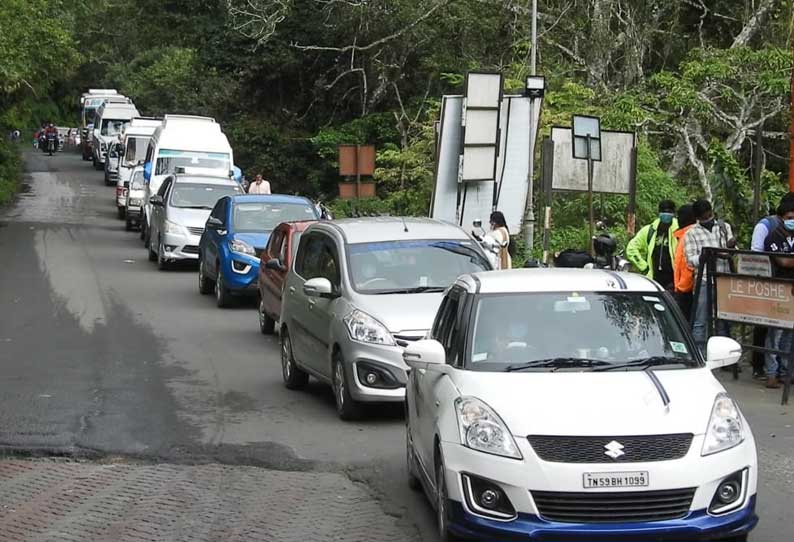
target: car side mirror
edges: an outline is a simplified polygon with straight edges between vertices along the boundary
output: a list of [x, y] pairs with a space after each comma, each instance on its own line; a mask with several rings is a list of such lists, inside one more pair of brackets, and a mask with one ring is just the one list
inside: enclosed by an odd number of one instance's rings
[[316, 277], [306, 281], [303, 286], [303, 291], [305, 295], [309, 297], [330, 298], [335, 297], [332, 284], [327, 278], [321, 277]]
[[149, 199], [149, 203], [154, 206], [162, 206], [163, 204], [163, 200], [162, 196], [155, 194], [156, 195], [152, 195]]
[[740, 344], [732, 338], [716, 336], [710, 338], [707, 344], [707, 367], [712, 370], [736, 364], [740, 359], [742, 352], [742, 348]]
[[446, 366], [446, 353], [442, 344], [436, 340], [428, 339], [424, 339], [409, 344], [405, 349], [403, 353], [403, 360], [411, 368], [427, 370], [443, 370]]
[[268, 260], [265, 264], [265, 268], [271, 270], [281, 272], [286, 271], [286, 266], [282, 264], [280, 260], [276, 258], [273, 258]]
[[211, 217], [207, 220], [206, 225], [206, 229], [219, 230], [224, 229], [224, 225], [222, 221], [215, 217]]

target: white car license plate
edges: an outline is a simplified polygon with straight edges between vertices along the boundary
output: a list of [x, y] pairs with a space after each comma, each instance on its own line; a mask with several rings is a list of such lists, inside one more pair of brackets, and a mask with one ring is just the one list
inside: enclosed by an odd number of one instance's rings
[[586, 489], [603, 488], [618, 488], [645, 487], [649, 487], [649, 477], [647, 471], [638, 471], [634, 472], [620, 472], [586, 473], [583, 474], [583, 487]]

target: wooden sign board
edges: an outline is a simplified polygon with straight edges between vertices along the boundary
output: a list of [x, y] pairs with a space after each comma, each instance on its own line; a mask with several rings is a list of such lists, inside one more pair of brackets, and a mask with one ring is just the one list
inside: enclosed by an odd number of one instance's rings
[[716, 278], [717, 301], [717, 312], [718, 318], [731, 321], [788, 329], [794, 329], [794, 284], [766, 278], [752, 278], [728, 276], [720, 276]]
[[358, 175], [365, 176], [370, 176], [374, 175], [375, 167], [375, 148], [371, 145], [339, 145], [339, 174], [342, 176], [354, 176]]

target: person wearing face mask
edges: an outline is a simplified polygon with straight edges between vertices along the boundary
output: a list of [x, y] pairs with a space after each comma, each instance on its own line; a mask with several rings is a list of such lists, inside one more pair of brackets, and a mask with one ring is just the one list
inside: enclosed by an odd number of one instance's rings
[[[783, 199], [777, 211], [778, 222], [776, 227], [769, 232], [765, 239], [763, 248], [764, 252], [794, 253], [794, 200], [788, 199]], [[766, 387], [772, 389], [780, 387], [779, 378], [785, 376], [788, 364], [786, 356], [766, 353], [765, 358]], [[791, 349], [792, 331], [775, 328], [769, 328], [765, 346], [769, 348], [786, 352]], [[794, 259], [784, 258], [774, 258], [774, 276], [790, 279], [794, 278]]]
[[675, 203], [669, 200], [662, 200], [658, 205], [659, 214], [656, 220], [642, 228], [629, 242], [626, 249], [626, 257], [637, 271], [651, 279], [655, 280], [666, 289], [673, 290], [674, 277], [673, 266], [675, 251], [678, 241], [674, 235], [678, 228], [678, 222], [675, 214], [676, 208]]
[[[718, 248], [736, 248], [736, 242], [730, 224], [715, 219], [711, 203], [703, 198], [693, 202], [693, 212], [697, 222], [687, 232], [684, 238], [686, 262], [692, 269], [699, 269], [704, 247]], [[696, 301], [695, 314], [692, 329], [693, 336], [698, 347], [705, 353], [705, 349], [707, 337], [708, 311], [709, 304], [707, 288], [701, 288], [701, 292]], [[726, 272], [730, 271], [728, 261], [721, 259], [717, 259], [716, 264], [716, 272]], [[721, 321], [717, 327], [717, 335], [727, 335], [729, 330], [725, 322]], [[701, 282], [706, 280], [705, 273], [700, 278]]]

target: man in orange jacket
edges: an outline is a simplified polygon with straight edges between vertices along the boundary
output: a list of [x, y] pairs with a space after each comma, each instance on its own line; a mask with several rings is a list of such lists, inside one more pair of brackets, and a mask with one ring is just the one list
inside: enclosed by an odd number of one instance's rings
[[678, 210], [678, 219], [679, 229], [674, 232], [677, 242], [673, 265], [675, 296], [678, 303], [685, 317], [689, 320], [692, 306], [694, 283], [694, 271], [687, 263], [685, 253], [685, 248], [684, 237], [686, 233], [695, 223], [693, 208], [691, 204], [684, 204]]

